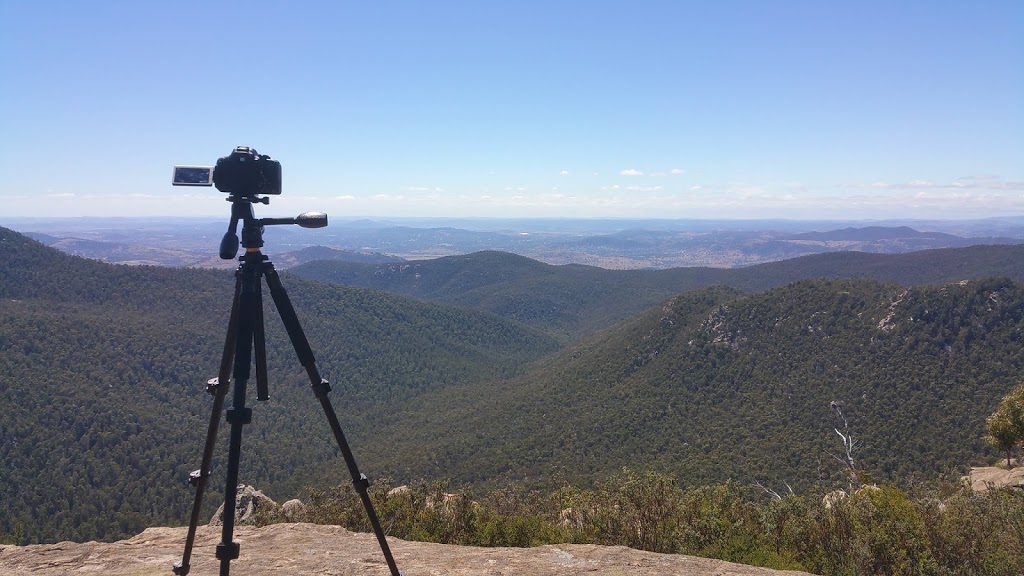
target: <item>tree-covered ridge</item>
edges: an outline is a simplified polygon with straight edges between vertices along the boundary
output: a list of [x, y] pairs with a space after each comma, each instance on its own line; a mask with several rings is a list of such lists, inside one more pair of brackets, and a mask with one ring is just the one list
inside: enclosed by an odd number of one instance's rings
[[[831, 456], [842, 452], [831, 402], [840, 403], [857, 441], [856, 461], [877, 479], [897, 483], [954, 471], [988, 453], [983, 441], [985, 419], [1003, 395], [1019, 381], [1024, 358], [1020, 340], [1024, 324], [1024, 285], [996, 279], [937, 287], [908, 288], [866, 280], [802, 281], [761, 294], [745, 296], [719, 288], [680, 295], [663, 307], [566, 350], [535, 371], [479, 395], [468, 389], [447, 389], [424, 399], [424, 411], [384, 435], [397, 436], [411, 429], [412, 441], [375, 452], [397, 477], [448, 477], [467, 483], [504, 478], [529, 482], [558, 477], [580, 482], [623, 466], [660, 468], [676, 474], [688, 485], [734, 480], [806, 487], [814, 483], [842, 483], [841, 468]], [[442, 408], [450, 415], [440, 422], [424, 416]]]
[[[793, 263], [771, 269], [677, 271], [616, 273], [580, 266], [552, 267], [523, 259], [503, 269], [507, 256], [489, 252], [479, 268], [471, 257], [431, 282], [454, 302], [468, 293], [483, 303], [471, 312], [365, 289], [325, 284], [288, 275], [284, 280], [325, 375], [333, 382], [332, 396], [362, 468], [371, 478], [391, 474], [396, 480], [450, 478], [461, 486], [517, 479], [533, 485], [567, 481], [586, 485], [624, 465], [673, 471], [687, 485], [731, 479], [797, 486], [842, 480], [829, 453], [840, 451], [830, 402], [840, 402], [860, 443], [857, 462], [880, 479], [907, 481], [915, 474], [931, 477], [983, 455], [984, 422], [1004, 393], [1019, 381], [1022, 287], [1009, 279], [915, 288], [864, 280], [802, 281], [750, 296], [727, 286], [690, 291], [716, 274], [744, 273], [730, 282], [754, 290], [803, 272]], [[115, 266], [69, 257], [0, 228], [0, 460], [14, 464], [0, 469], [0, 533], [24, 533], [26, 541], [119, 537], [144, 525], [183, 523], [191, 493], [184, 485], [186, 471], [197, 468], [210, 402], [201, 387], [217, 370], [233, 280], [229, 272]], [[297, 495], [304, 486], [340, 482], [343, 474], [323, 419], [273, 309], [266, 310], [271, 402], [257, 405], [243, 444], [242, 478], [281, 500]], [[928, 257], [906, 263], [909, 277], [925, 279], [1001, 266], [1015, 276], [1020, 262], [1007, 247], [943, 252], [944, 267]], [[559, 343], [524, 324], [491, 314], [510, 303], [534, 314], [551, 309], [555, 323], [533, 322], [566, 337], [647, 300], [657, 303], [651, 310], [548, 358]], [[860, 255], [845, 254], [845, 274], [870, 269]], [[836, 271], [828, 260], [807, 260], [812, 272]], [[671, 301], [656, 296], [674, 285]]]
[[[219, 290], [223, 284], [232, 282], [232, 273], [227, 271], [189, 270], [148, 266], [115, 266], [66, 254], [0, 226], [0, 297], [5, 298], [71, 302], [75, 301], [122, 306], [165, 308], [185, 303], [196, 306], [207, 306], [220, 296]], [[186, 302], [167, 300], [168, 292], [184, 297]]]
[[[188, 471], [198, 467], [211, 401], [202, 388], [218, 368], [234, 281], [230, 273], [108, 265], [67, 256], [17, 235], [4, 233], [0, 285], [0, 501], [0, 534], [22, 533], [30, 542], [123, 537], [149, 525], [182, 523], [187, 516], [192, 493], [185, 484]], [[497, 316], [420, 302], [368, 290], [319, 284], [288, 276], [285, 283], [324, 374], [333, 382], [333, 401], [358, 456], [362, 439], [416, 407], [418, 396], [441, 387], [500, 379], [522, 373], [528, 363], [557, 349], [555, 340]], [[271, 402], [257, 404], [243, 443], [242, 478], [279, 497], [292, 497], [313, 480], [320, 462], [331, 462], [327, 479], [342, 475], [333, 440], [268, 296], [265, 300]], [[363, 469], [373, 474], [372, 461], [363, 460]]]
[[379, 265], [332, 261], [311, 262], [292, 269], [295, 274], [322, 281], [372, 288], [422, 299], [484, 310], [528, 323], [570, 339], [614, 325], [644, 311], [677, 294], [714, 285], [725, 285], [749, 292], [759, 292], [801, 280], [816, 278], [871, 278], [910, 286], [944, 284], [961, 280], [1000, 276], [1024, 282], [1024, 245], [1007, 246], [974, 246], [969, 248], [930, 250], [900, 255], [841, 252], [809, 256], [738, 269], [680, 268], [661, 270], [611, 270], [579, 265], [552, 266], [508, 253], [488, 251], [421, 261]]
[[653, 274], [640, 271], [612, 271], [580, 265], [554, 266], [509, 253], [486, 251], [462, 256], [454, 256], [425, 261], [414, 261], [396, 264], [374, 265], [332, 261], [318, 261], [294, 268], [292, 272], [301, 276], [327, 282], [368, 287], [422, 299], [487, 311], [533, 325], [569, 339], [581, 333], [608, 326], [646, 309], [679, 290]]

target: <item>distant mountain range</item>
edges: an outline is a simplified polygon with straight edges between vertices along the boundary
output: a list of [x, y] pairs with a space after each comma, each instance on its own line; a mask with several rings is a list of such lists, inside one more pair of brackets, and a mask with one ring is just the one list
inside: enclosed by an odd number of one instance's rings
[[845, 242], [871, 242], [891, 240], [915, 240], [924, 239], [945, 242], [953, 242], [974, 241], [973, 243], [995, 244], [1018, 243], [1006, 238], [968, 239], [950, 234], [939, 232], [920, 232], [907, 226], [893, 227], [873, 226], [869, 227], [857, 228], [849, 227], [844, 229], [821, 232], [807, 232], [790, 236], [786, 239], [800, 241], [804, 240], [824, 242], [840, 241]]
[[[415, 263], [359, 264], [319, 260], [296, 267], [283, 275], [360, 464], [371, 479], [387, 473], [397, 481], [448, 478], [456, 487], [524, 481], [529, 485], [592, 484], [624, 466], [672, 471], [686, 484], [724, 481], [832, 488], [842, 481], [829, 453], [838, 449], [830, 403], [840, 401], [861, 444], [858, 461], [879, 480], [901, 482], [933, 477], [991, 454], [980, 440], [985, 418], [1024, 370], [1024, 246], [1005, 245], [924, 251], [897, 255], [848, 252], [821, 254], [740, 269], [610, 270], [578, 265], [553, 266], [514, 255], [490, 251]], [[0, 477], [0, 532], [10, 534], [19, 526], [35, 541], [121, 537], [148, 525], [184, 522], [191, 496], [185, 479], [198, 464], [210, 402], [202, 387], [219, 362], [233, 281], [230, 271], [107, 264], [66, 254], [0, 227]], [[257, 404], [243, 443], [242, 479], [280, 500], [296, 497], [305, 486], [341, 484], [345, 477], [327, 428], [275, 313], [266, 312], [271, 401]], [[221, 482], [226, 451], [221, 435], [213, 484]]]
[[[1024, 221], [1018, 218], [960, 222], [862, 223], [780, 221], [618, 220], [425, 220], [333, 222], [327, 229], [307, 230], [295, 227], [272, 227], [266, 232], [267, 252], [277, 257], [281, 269], [309, 260], [299, 251], [321, 245], [339, 251], [320, 257], [359, 262], [383, 258], [418, 260], [490, 250], [513, 253], [551, 264], [585, 264], [611, 269], [658, 269], [699, 266], [734, 268], [819, 253], [850, 250], [874, 253], [903, 253], [920, 250], [1024, 242]], [[233, 265], [217, 258], [217, 246], [226, 226], [208, 220], [190, 219], [152, 221], [123, 219], [18, 220], [16, 227], [44, 243], [76, 255], [117, 263], [224, 268]]]

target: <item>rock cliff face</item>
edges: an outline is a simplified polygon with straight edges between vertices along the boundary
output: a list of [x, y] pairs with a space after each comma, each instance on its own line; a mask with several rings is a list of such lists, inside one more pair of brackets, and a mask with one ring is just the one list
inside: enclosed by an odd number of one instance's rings
[[[551, 545], [525, 549], [465, 547], [388, 539], [398, 567], [407, 576], [441, 574], [454, 576], [499, 575], [534, 576], [602, 575], [661, 576], [669, 575], [768, 576], [806, 574], [800, 572], [778, 571], [689, 556], [651, 553], [626, 548], [589, 545]], [[241, 545], [241, 557], [231, 563], [231, 574], [255, 574], [277, 576], [304, 574], [360, 576], [388, 576], [389, 572], [373, 535], [353, 533], [339, 527], [298, 523], [294, 524], [276, 524], [263, 527], [239, 526], [233, 539]], [[7, 575], [56, 576], [70, 574], [102, 574], [106, 576], [170, 576], [172, 563], [181, 560], [186, 528], [150, 528], [130, 539], [113, 543], [62, 543], [25, 546], [0, 546], [0, 573]], [[222, 537], [219, 528], [204, 526], [199, 528], [189, 575], [200, 576], [219, 574], [219, 564], [214, 550]]]

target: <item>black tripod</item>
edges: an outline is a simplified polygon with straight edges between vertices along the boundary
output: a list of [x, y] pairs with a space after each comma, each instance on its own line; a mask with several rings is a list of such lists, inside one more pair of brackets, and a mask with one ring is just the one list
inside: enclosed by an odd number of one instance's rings
[[351, 475], [354, 486], [362, 501], [392, 576], [401, 576], [392, 555], [368, 494], [369, 481], [358, 469], [335, 412], [328, 398], [330, 386], [317, 369], [314, 356], [293, 307], [273, 265], [260, 249], [263, 245], [262, 233], [264, 225], [293, 224], [313, 228], [327, 226], [327, 215], [320, 213], [306, 213], [295, 218], [255, 219], [252, 208], [253, 201], [269, 204], [269, 199], [243, 195], [231, 195], [232, 215], [228, 231], [221, 242], [220, 257], [233, 260], [238, 250], [237, 224], [242, 221], [242, 245], [245, 249], [237, 269], [234, 295], [218, 377], [208, 381], [207, 390], [215, 397], [200, 469], [191, 473], [189, 480], [196, 490], [183, 557], [173, 568], [174, 575], [187, 576], [204, 492], [211, 470], [211, 461], [221, 413], [233, 368], [234, 390], [232, 406], [226, 410], [226, 421], [231, 425], [224, 505], [222, 540], [215, 551], [220, 563], [220, 576], [229, 576], [230, 561], [239, 557], [239, 544], [233, 541], [236, 493], [243, 426], [251, 422], [252, 410], [245, 406], [247, 384], [253, 359], [256, 367], [257, 400], [268, 400], [261, 277], [265, 278], [276, 307], [300, 362], [307, 372], [315, 395], [320, 402]]

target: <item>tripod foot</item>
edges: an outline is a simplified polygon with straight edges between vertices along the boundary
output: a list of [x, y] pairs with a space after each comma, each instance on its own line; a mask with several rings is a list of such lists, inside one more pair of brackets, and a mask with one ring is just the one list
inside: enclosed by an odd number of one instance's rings
[[184, 564], [180, 560], [174, 564], [172, 568], [173, 572], [176, 576], [185, 576], [189, 573], [190, 569], [190, 565]]

